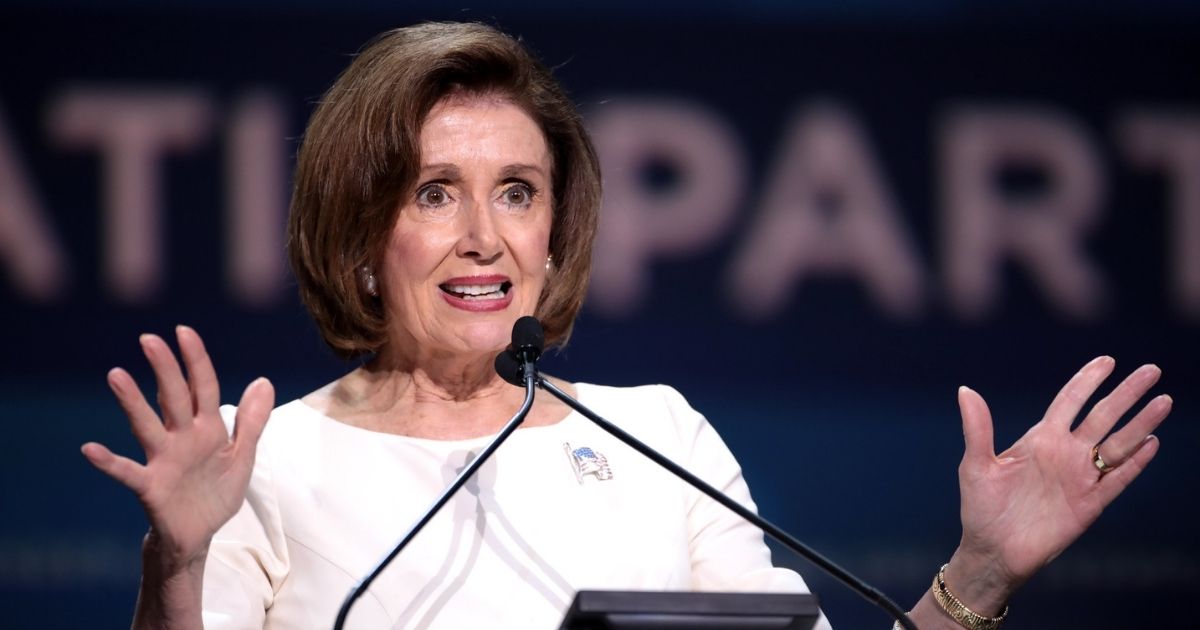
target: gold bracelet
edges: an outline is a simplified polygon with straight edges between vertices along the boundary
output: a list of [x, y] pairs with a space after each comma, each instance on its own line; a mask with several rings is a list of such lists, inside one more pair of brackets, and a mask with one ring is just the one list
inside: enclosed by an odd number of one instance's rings
[[963, 627], [972, 630], [995, 630], [999, 628], [1007, 616], [1009, 608], [1006, 604], [999, 617], [988, 617], [977, 614], [962, 603], [948, 588], [944, 579], [944, 573], [949, 564], [944, 564], [935, 577], [931, 588], [936, 602], [947, 614]]

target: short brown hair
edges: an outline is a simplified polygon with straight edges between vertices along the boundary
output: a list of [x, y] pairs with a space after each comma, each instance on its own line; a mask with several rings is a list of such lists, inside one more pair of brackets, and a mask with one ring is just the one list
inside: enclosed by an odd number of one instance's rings
[[429, 112], [440, 100], [452, 94], [500, 96], [522, 108], [541, 128], [551, 153], [553, 214], [550, 242], [555, 271], [542, 291], [535, 315], [543, 322], [547, 344], [565, 344], [585, 296], [600, 200], [600, 166], [579, 114], [549, 71], [516, 40], [487, 25], [472, 23], [428, 23], [385, 32], [365, 46], [322, 98], [308, 124], [299, 152], [288, 226], [288, 252], [301, 296], [326, 342], [339, 356], [350, 358], [378, 350], [386, 341], [386, 316], [379, 301], [366, 295], [357, 271], [380, 260], [405, 195], [415, 186], [420, 167], [420, 131]]

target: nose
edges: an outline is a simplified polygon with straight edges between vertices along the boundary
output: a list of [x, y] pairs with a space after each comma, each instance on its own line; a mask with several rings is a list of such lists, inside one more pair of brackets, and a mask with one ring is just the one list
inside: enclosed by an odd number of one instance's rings
[[461, 236], [458, 242], [456, 251], [459, 256], [474, 259], [478, 262], [484, 264], [492, 262], [500, 256], [502, 248], [494, 216], [487, 204], [473, 203], [467, 203], [466, 211], [461, 214], [464, 223]]

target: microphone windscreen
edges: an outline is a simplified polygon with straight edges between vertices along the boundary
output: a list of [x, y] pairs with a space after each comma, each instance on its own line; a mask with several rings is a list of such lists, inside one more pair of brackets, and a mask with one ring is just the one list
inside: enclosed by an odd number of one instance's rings
[[535, 360], [540, 355], [544, 345], [544, 335], [542, 326], [536, 318], [531, 316], [523, 316], [514, 323], [512, 335], [512, 349], [519, 356], [529, 351], [533, 352], [531, 359]]
[[506, 350], [499, 353], [496, 358], [494, 364], [495, 369], [499, 376], [506, 381], [514, 385], [521, 386], [523, 385], [522, 365], [510, 351]]

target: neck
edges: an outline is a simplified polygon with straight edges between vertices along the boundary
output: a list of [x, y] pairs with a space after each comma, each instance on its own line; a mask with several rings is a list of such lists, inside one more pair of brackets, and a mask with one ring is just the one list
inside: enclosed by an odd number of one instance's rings
[[374, 360], [338, 381], [329, 393], [327, 409], [330, 415], [344, 422], [377, 431], [437, 439], [462, 439], [495, 433], [519, 406], [523, 395], [522, 390], [500, 379], [493, 369], [494, 356], [483, 354], [476, 356], [451, 355], [408, 358], [382, 351]]
[[[404, 385], [406, 389], [412, 389], [418, 400], [430, 402], [464, 403], [483, 398], [490, 398], [498, 392], [506, 393], [512, 386], [504, 382], [496, 373], [494, 367], [495, 352], [469, 354], [429, 351], [419, 356], [404, 355], [397, 352], [391, 352], [386, 347], [362, 369], [370, 380], [381, 384]], [[393, 388], [392, 394], [400, 394], [402, 390]]]

